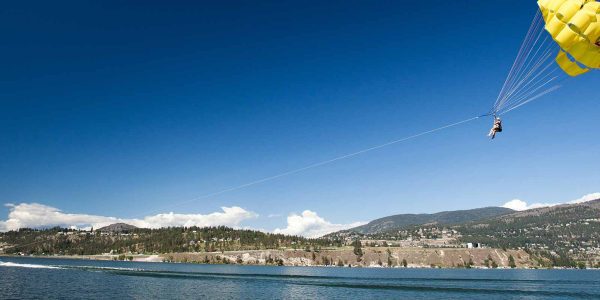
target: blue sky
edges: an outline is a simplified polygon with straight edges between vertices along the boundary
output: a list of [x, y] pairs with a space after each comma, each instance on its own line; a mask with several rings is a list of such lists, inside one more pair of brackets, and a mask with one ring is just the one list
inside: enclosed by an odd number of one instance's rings
[[[69, 212], [137, 219], [150, 212], [207, 213], [235, 206], [259, 214], [242, 225], [270, 230], [286, 226], [286, 215], [311, 210], [333, 224], [347, 224], [397, 213], [431, 212], [499, 205], [517, 197], [526, 201], [555, 203], [574, 199], [600, 189], [597, 121], [600, 108], [597, 71], [566, 82], [562, 89], [505, 116], [503, 133], [492, 143], [486, 136], [492, 120], [483, 119], [335, 163], [218, 196], [190, 202], [197, 197], [298, 168], [485, 113], [494, 102], [537, 7], [535, 1], [348, 1], [178, 2], [131, 1], [7, 3], [0, 13], [0, 65], [0, 203], [39, 203]], [[0, 221], [9, 213], [10, 207], [0, 208]]]

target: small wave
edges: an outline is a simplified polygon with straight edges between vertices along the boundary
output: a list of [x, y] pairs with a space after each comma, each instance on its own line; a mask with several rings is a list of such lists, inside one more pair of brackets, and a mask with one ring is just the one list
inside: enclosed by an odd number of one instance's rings
[[47, 265], [29, 264], [24, 264], [9, 262], [0, 262], [0, 267], [11, 267], [30, 268], [50, 269], [61, 269], [60, 267]]
[[65, 266], [65, 268], [73, 269], [77, 269], [89, 271], [127, 271], [136, 272], [147, 271], [145, 270], [140, 268], [136, 268], [116, 267], [111, 267], [91, 266]]

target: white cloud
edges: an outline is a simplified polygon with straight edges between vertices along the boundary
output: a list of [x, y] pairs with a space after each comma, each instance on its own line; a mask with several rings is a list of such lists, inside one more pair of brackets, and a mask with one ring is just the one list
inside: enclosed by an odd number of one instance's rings
[[529, 204], [522, 200], [518, 199], [514, 199], [503, 204], [502, 207], [509, 208], [517, 211], [521, 211], [531, 209], [543, 207], [549, 207], [564, 204], [573, 204], [586, 202], [594, 200], [600, 199], [600, 193], [591, 193], [577, 199], [563, 203], [537, 203]]
[[558, 204], [539, 203], [527, 204], [528, 203], [519, 199], [514, 199], [510, 201], [509, 201], [502, 205], [502, 207], [508, 208], [513, 210], [520, 211], [537, 208], [544, 207], [554, 206]]
[[512, 200], [507, 202], [502, 205], [502, 207], [507, 208], [518, 211], [526, 210], [527, 208], [527, 204], [526, 202], [519, 199], [514, 199]]
[[349, 224], [334, 224], [318, 216], [317, 213], [306, 209], [301, 215], [295, 214], [290, 214], [287, 218], [287, 227], [283, 229], [276, 228], [273, 233], [278, 233], [292, 235], [299, 235], [313, 238], [322, 236], [329, 233], [354, 227], [366, 224], [366, 222], [356, 222]]
[[6, 205], [10, 210], [7, 221], [0, 221], [0, 231], [14, 230], [25, 227], [36, 228], [59, 226], [86, 228], [91, 226], [97, 228], [120, 222], [129, 224], [143, 228], [156, 228], [174, 226], [222, 226], [238, 227], [241, 222], [259, 216], [255, 213], [236, 206], [230, 207], [222, 207], [222, 212], [215, 212], [208, 214], [177, 214], [173, 212], [147, 216], [142, 219], [124, 219], [120, 218], [85, 214], [76, 214], [64, 213], [60, 209], [45, 205], [36, 203], [22, 203], [17, 205], [11, 204]]
[[594, 193], [588, 194], [578, 199], [573, 200], [568, 202], [568, 203], [573, 204], [577, 203], [581, 203], [590, 201], [600, 199], [600, 193], [598, 192], [596, 193]]

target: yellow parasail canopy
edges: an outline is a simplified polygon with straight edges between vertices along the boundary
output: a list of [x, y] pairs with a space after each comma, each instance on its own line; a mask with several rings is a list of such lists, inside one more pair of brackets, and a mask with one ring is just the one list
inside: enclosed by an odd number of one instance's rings
[[596, 69], [600, 68], [600, 2], [593, 0], [537, 0], [545, 22], [545, 29], [549, 32], [553, 39], [562, 49], [555, 60], [564, 72], [571, 76], [577, 76], [587, 72], [591, 69]]

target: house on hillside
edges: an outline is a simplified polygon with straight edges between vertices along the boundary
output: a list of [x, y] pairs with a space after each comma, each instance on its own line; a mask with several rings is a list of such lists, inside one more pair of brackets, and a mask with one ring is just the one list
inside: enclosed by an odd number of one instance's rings
[[479, 243], [472, 243], [468, 242], [470, 243], [466, 243], [466, 248], [472, 249], [473, 248], [483, 248], [483, 244]]

